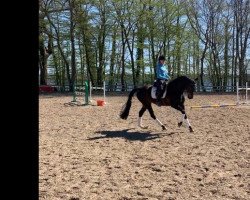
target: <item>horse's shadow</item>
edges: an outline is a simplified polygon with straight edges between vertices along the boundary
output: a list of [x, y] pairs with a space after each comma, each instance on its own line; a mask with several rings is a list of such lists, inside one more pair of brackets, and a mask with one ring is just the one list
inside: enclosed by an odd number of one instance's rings
[[[101, 136], [99, 136], [88, 138], [88, 140], [93, 140], [111, 138], [124, 138], [128, 140], [135, 141], [144, 141], [151, 140], [155, 139], [160, 138], [166, 134], [154, 133], [146, 132], [128, 131], [132, 129], [126, 129], [122, 130], [106, 131], [99, 131], [94, 133], [101, 134]], [[174, 133], [169, 133], [171, 134], [167, 134], [168, 135], [172, 135]]]

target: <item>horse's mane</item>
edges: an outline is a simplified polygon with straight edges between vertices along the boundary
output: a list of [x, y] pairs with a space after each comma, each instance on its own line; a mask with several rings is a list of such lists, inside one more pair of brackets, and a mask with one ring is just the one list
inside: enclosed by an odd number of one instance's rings
[[184, 92], [181, 90], [185, 89], [182, 87], [190, 84], [194, 84], [195, 82], [186, 76], [180, 76], [174, 79], [169, 82], [167, 88], [168, 92], [175, 92], [179, 91], [180, 92]]
[[181, 82], [186, 83], [191, 82], [189, 83], [195, 82], [186, 76], [180, 76], [172, 80], [168, 83], [168, 85], [171, 84], [175, 84], [177, 82]]

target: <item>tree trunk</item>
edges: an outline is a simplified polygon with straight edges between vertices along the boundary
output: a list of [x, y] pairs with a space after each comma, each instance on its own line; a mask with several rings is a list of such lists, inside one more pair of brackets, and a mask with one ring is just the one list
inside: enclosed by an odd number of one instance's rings
[[237, 90], [235, 90], [236, 85], [236, 81], [235, 76], [236, 78], [235, 69], [235, 14], [234, 17], [233, 29], [232, 42], [232, 59], [231, 66], [232, 64], [231, 73], [231, 89], [232, 87], [231, 91], [233, 92]]
[[[141, 71], [144, 67], [143, 55], [144, 41], [143, 28], [141, 24], [138, 25], [137, 42], [137, 59], [136, 61], [137, 65], [135, 78], [136, 80], [136, 84], [137, 86], [140, 80], [140, 73]], [[142, 78], [144, 79], [144, 77]], [[144, 82], [144, 80], [142, 81]]]
[[181, 58], [181, 51], [180, 53], [181, 49], [181, 43], [180, 39], [181, 41], [180, 34], [180, 26], [179, 22], [180, 18], [178, 14], [177, 20], [177, 24], [176, 37], [176, 48], [175, 46], [176, 52], [176, 64], [177, 76], [180, 76], [181, 70], [181, 62], [180, 64]]
[[124, 29], [121, 30], [122, 40], [122, 48], [121, 63], [121, 83], [122, 87], [121, 91], [125, 91], [125, 78], [124, 80], [125, 76], [125, 44], [124, 33]]
[[53, 48], [52, 49], [53, 61], [55, 69], [56, 79], [56, 85], [60, 85], [60, 81], [59, 68], [58, 57], [57, 57], [55, 52], [54, 49], [55, 49], [53, 44], [52, 42]]
[[134, 39], [135, 35], [133, 30], [132, 37], [131, 45], [130, 47], [130, 43], [128, 39], [128, 34], [130, 33], [126, 33], [126, 31], [124, 27], [124, 25], [122, 25], [122, 27], [124, 30], [125, 41], [127, 44], [130, 55], [131, 63], [132, 72], [133, 84], [134, 87], [138, 87], [137, 86], [135, 75], [135, 69], [134, 54]]
[[206, 92], [206, 90], [204, 86], [203, 75], [204, 77], [204, 61], [207, 48], [207, 41], [204, 48], [204, 49], [202, 53], [201, 62], [201, 66], [200, 71], [201, 69], [200, 74], [200, 81], [203, 93], [204, 92]]
[[48, 47], [45, 47], [44, 42], [43, 36], [40, 36], [39, 45], [39, 51], [40, 55], [39, 60], [40, 64], [40, 85], [47, 85], [47, 62], [49, 57], [52, 53], [52, 36], [50, 35], [49, 34]]
[[104, 8], [100, 10], [101, 14], [101, 27], [99, 31], [98, 38], [98, 56], [99, 60], [98, 58], [99, 65], [97, 71], [97, 83], [100, 87], [102, 85], [104, 78], [104, 61], [105, 45], [106, 25], [105, 9], [105, 5]]
[[83, 51], [80, 38], [79, 36], [78, 40], [78, 44], [79, 52], [80, 56], [79, 54], [80, 60], [80, 72], [81, 78], [80, 76], [81, 80], [81, 86], [85, 85], [84, 84], [85, 69], [83, 54], [84, 54]]
[[85, 30], [82, 30], [82, 32], [84, 43], [85, 51], [86, 55], [86, 59], [87, 75], [87, 79], [91, 81], [93, 87], [94, 85], [95, 87], [95, 78], [94, 74], [96, 74], [95, 71], [96, 67], [95, 69], [95, 64], [94, 60], [95, 58], [92, 47], [92, 43], [89, 37], [89, 36], [85, 35], [87, 34]]
[[228, 23], [226, 23], [225, 28], [225, 42], [224, 57], [224, 64], [225, 62], [224, 66], [225, 64], [224, 69], [224, 74], [223, 81], [224, 91], [225, 93], [227, 88], [226, 87], [228, 84], [228, 77], [229, 63], [228, 54], [229, 44], [229, 40]]
[[[109, 85], [112, 87], [113, 87], [114, 84], [114, 67], [115, 63], [116, 51], [116, 42], [117, 28], [115, 28], [113, 29], [112, 42], [111, 58], [110, 65], [110, 70]], [[112, 89], [111, 87], [111, 91], [113, 91], [113, 88]]]

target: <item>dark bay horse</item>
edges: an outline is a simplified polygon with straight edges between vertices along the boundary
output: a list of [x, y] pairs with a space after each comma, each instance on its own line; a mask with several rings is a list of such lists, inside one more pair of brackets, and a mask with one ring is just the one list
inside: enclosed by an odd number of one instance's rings
[[[185, 98], [183, 93], [186, 92], [189, 99], [193, 99], [193, 94], [195, 87], [195, 81], [192, 80], [185, 76], [181, 76], [177, 78], [170, 81], [165, 89], [167, 89], [167, 92], [165, 97], [161, 99], [161, 105], [164, 106], [170, 106], [178, 110], [182, 113], [182, 118], [180, 122], [179, 121], [178, 126], [181, 126], [185, 119], [189, 127], [190, 132], [194, 132], [190, 124], [185, 111], [185, 107], [184, 104]], [[142, 103], [142, 107], [140, 111], [139, 112], [139, 116], [138, 125], [142, 128], [148, 128], [142, 126], [142, 116], [146, 110], [148, 110], [150, 114], [151, 117], [158, 122], [158, 123], [162, 128], [162, 130], [166, 130], [166, 128], [156, 117], [152, 108], [152, 103], [156, 104], [156, 99], [151, 98], [151, 92], [152, 86], [149, 87], [146, 86], [142, 87], [133, 89], [130, 93], [127, 101], [122, 110], [119, 116], [123, 119], [127, 119], [131, 106], [131, 101], [134, 94], [137, 93], [137, 97], [140, 102]]]

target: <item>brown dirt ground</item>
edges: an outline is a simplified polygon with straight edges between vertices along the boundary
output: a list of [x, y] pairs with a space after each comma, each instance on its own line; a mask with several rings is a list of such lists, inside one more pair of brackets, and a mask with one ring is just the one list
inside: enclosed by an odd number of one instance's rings
[[[186, 126], [178, 127], [177, 123], [182, 114], [170, 107], [159, 107], [152, 105], [156, 115], [167, 127], [167, 131], [162, 131], [160, 126], [151, 118], [147, 111], [143, 117], [143, 125], [149, 125], [149, 129], [141, 129], [137, 127], [137, 120], [138, 112], [141, 106], [140, 102], [134, 97], [128, 120], [122, 120], [118, 116], [122, 106], [127, 101], [127, 95], [113, 96], [107, 96], [107, 106], [70, 106], [64, 103], [70, 102], [73, 97], [61, 95], [39, 95], [39, 199], [60, 200], [112, 200], [157, 200], [173, 199], [180, 200], [184, 199], [211, 200], [228, 200], [232, 199], [243, 200], [249, 199], [250, 193], [250, 106], [227, 107], [223, 108], [190, 109], [190, 105], [228, 103], [234, 103], [236, 99], [235, 95], [195, 95], [194, 99], [185, 101], [187, 114], [195, 132], [190, 134]], [[95, 99], [101, 98], [96, 95]]]

